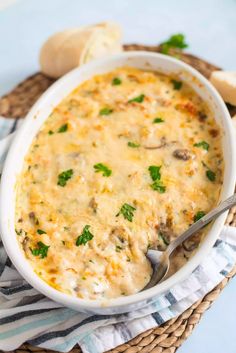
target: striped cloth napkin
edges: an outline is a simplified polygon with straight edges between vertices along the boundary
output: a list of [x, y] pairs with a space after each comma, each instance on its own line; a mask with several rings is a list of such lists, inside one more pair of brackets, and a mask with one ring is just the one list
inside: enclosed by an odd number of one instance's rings
[[[236, 259], [236, 229], [225, 226], [219, 239], [209, 255], [187, 279], [159, 297], [154, 304], [137, 311], [126, 314], [112, 316], [104, 315], [89, 315], [66, 308], [48, 299], [34, 289], [21, 277], [12, 264], [0, 241], [0, 350], [13, 350], [19, 347], [23, 342], [28, 342], [32, 345], [63, 352], [68, 352], [77, 342], [84, 353], [100, 353], [113, 348], [128, 341], [144, 331], [158, 326], [170, 319], [179, 315], [214, 288], [234, 266]], [[16, 129], [19, 123], [11, 119], [0, 118], [0, 139]], [[0, 155], [0, 162], [4, 157]]]

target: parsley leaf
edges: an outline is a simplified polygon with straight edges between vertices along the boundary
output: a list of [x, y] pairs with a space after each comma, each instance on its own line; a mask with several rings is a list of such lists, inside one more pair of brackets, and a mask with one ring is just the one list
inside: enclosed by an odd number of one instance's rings
[[23, 235], [25, 235], [26, 237], [27, 233], [27, 232], [22, 229], [17, 230], [16, 228], [15, 230], [16, 234], [20, 236]]
[[205, 212], [203, 211], [198, 211], [194, 216], [194, 222], [196, 222], [204, 216], [205, 216]]
[[205, 173], [206, 177], [211, 181], [214, 182], [216, 178], [216, 173], [211, 170], [210, 169], [207, 164], [203, 161], [202, 160], [202, 165], [206, 168], [207, 168], [206, 172]]
[[140, 144], [139, 144], [132, 142], [128, 142], [127, 144], [129, 147], [136, 148], [140, 147]]
[[210, 169], [206, 171], [206, 175], [209, 180], [213, 182], [213, 180], [214, 182], [216, 178], [216, 174], [212, 171]]
[[188, 45], [185, 41], [185, 37], [183, 34], [179, 33], [172, 35], [169, 39], [161, 43], [161, 52], [164, 54], [168, 54], [171, 47], [172, 48], [177, 48], [181, 50], [188, 47]]
[[67, 131], [68, 129], [68, 124], [67, 123], [63, 125], [58, 129], [57, 133], [58, 132], [59, 133], [63, 133]]
[[159, 117], [158, 117], [154, 119], [153, 122], [154, 123], [161, 123], [165, 121], [161, 118]]
[[35, 256], [40, 256], [43, 260], [43, 258], [47, 257], [48, 249], [51, 247], [46, 245], [41, 241], [37, 243], [37, 248], [31, 249], [30, 247], [31, 253]]
[[92, 240], [94, 236], [93, 235], [89, 230], [90, 226], [91, 225], [86, 225], [83, 229], [82, 233], [78, 237], [76, 241], [76, 246], [85, 245], [88, 241]]
[[126, 219], [130, 222], [132, 222], [134, 214], [134, 212], [136, 209], [136, 208], [126, 203], [124, 203], [121, 208], [119, 212], [117, 213], [116, 217], [117, 217], [121, 214], [123, 215], [124, 219]]
[[137, 103], [142, 103], [145, 97], [145, 96], [146, 95], [142, 94], [129, 100], [128, 103], [136, 102]]
[[112, 80], [112, 85], [120, 85], [122, 82], [120, 78], [116, 77]]
[[108, 177], [112, 174], [112, 170], [108, 168], [108, 167], [101, 163], [97, 163], [99, 164], [96, 164], [93, 166], [95, 170], [96, 173], [100, 172], [104, 173], [102, 175], [106, 177]]
[[49, 130], [48, 133], [50, 135], [54, 134], [55, 133], [51, 130]]
[[124, 249], [120, 246], [118, 245], [116, 245], [116, 246], [116, 252], [120, 252], [120, 251]]
[[45, 234], [47, 233], [43, 230], [39, 229], [37, 229], [37, 233], [41, 235], [41, 234]]
[[73, 170], [71, 169], [64, 171], [59, 174], [58, 176], [58, 180], [57, 185], [59, 185], [63, 187], [64, 187], [69, 179], [71, 179], [71, 178], [73, 174]]
[[150, 176], [154, 182], [150, 185], [152, 189], [159, 192], [160, 193], [165, 193], [166, 189], [166, 187], [165, 187], [160, 179], [161, 179], [161, 174], [160, 172], [161, 166], [149, 166], [148, 171], [149, 169]]
[[161, 233], [163, 232], [158, 232], [158, 240], [162, 242], [165, 246], [167, 246], [171, 243], [170, 242], [165, 235], [166, 234]]
[[149, 166], [148, 171], [149, 169], [150, 175], [153, 181], [160, 180], [161, 178], [161, 174], [160, 172], [161, 166]]
[[209, 169], [209, 168], [205, 162], [203, 161], [201, 161], [202, 165], [206, 168]]
[[205, 150], [208, 151], [210, 146], [206, 141], [202, 141], [198, 143], [196, 143], [192, 146], [196, 147], [200, 147]]
[[180, 90], [182, 86], [182, 82], [181, 81], [173, 80], [175, 79], [171, 80], [171, 81], [173, 85], [174, 90]]
[[101, 109], [99, 113], [101, 115], [110, 115], [113, 111], [113, 109], [106, 107], [102, 109]]
[[155, 182], [154, 180], [154, 183], [150, 185], [153, 190], [159, 192], [160, 194], [165, 193], [166, 189], [166, 188], [162, 183], [160, 180], [156, 180]]

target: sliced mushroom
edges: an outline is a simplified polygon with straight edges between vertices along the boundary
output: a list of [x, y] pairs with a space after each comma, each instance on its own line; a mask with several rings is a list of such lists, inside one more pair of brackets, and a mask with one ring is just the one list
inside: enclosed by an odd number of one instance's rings
[[173, 151], [173, 156], [178, 159], [186, 161], [192, 158], [192, 155], [190, 151], [186, 149], [177, 149]]
[[197, 248], [200, 242], [201, 234], [202, 233], [197, 233], [190, 238], [185, 241], [182, 245], [183, 249], [186, 251], [191, 252]]
[[125, 243], [126, 239], [125, 238], [125, 228], [122, 226], [115, 226], [111, 229], [111, 233], [110, 234], [114, 237], [118, 239], [121, 243]]
[[35, 217], [35, 213], [34, 212], [30, 212], [29, 214], [29, 218], [32, 219], [36, 218]]
[[127, 74], [127, 79], [128, 77], [129, 81], [139, 83], [140, 82], [139, 77], [134, 76], [136, 75], [130, 74], [128, 76]]
[[30, 212], [29, 215], [29, 219], [36, 225], [40, 224], [39, 223], [39, 221], [34, 212]]
[[29, 258], [31, 254], [30, 247], [30, 240], [28, 236], [25, 236], [22, 242], [22, 247], [25, 253], [26, 257], [28, 257]]
[[163, 148], [167, 146], [169, 146], [177, 143], [179, 141], [174, 140], [167, 142], [166, 138], [164, 137], [162, 137], [160, 141], [162, 142], [159, 145], [155, 146], [142, 146], [146, 149], [150, 149], [151, 150]]
[[219, 134], [219, 130], [215, 129], [210, 129], [209, 132], [212, 137], [217, 137]]
[[203, 112], [199, 112], [198, 114], [198, 118], [200, 122], [205, 122], [206, 118], [207, 120], [207, 115]]
[[175, 238], [175, 235], [173, 231], [170, 226], [169, 226], [165, 223], [162, 222], [157, 226], [156, 227], [158, 234], [158, 243], [157, 248], [162, 251], [165, 250], [171, 241], [171, 239]]
[[89, 206], [93, 211], [95, 214], [97, 211], [98, 203], [96, 201], [94, 197], [92, 197], [89, 203]]
[[168, 241], [168, 242], [175, 237], [175, 235], [171, 227], [171, 226], [166, 223], [162, 222], [162, 224], [161, 222], [158, 228], [159, 232], [160, 232], [167, 237]]
[[152, 150], [156, 149], [159, 149], [165, 147], [167, 144], [166, 138], [164, 137], [162, 137], [160, 141], [160, 144], [155, 146], [142, 146], [146, 149]]

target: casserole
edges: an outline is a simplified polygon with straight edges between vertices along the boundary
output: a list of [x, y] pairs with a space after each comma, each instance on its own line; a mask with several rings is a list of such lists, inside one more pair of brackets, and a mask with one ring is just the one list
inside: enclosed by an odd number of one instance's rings
[[[120, 67], [107, 73], [95, 76], [81, 84], [56, 106], [35, 137], [29, 149], [16, 185], [16, 207], [15, 228], [22, 250], [36, 273], [49, 285], [65, 293], [84, 299], [105, 299], [134, 294], [143, 289], [150, 279], [152, 270], [145, 254], [148, 248], [153, 247], [162, 251], [195, 220], [215, 206], [218, 201], [223, 181], [224, 164], [221, 145], [221, 132], [214, 119], [212, 113], [198, 95], [187, 84], [172, 76], [135, 68]], [[187, 260], [206, 232], [206, 228], [183, 245], [172, 258], [169, 274], [176, 272]]]
[[15, 185], [17, 176], [21, 171], [24, 157], [34, 137], [44, 121], [49, 115], [54, 107], [81, 82], [95, 75], [110, 71], [117, 67], [124, 66], [130, 66], [177, 76], [184, 82], [188, 83], [208, 104], [213, 112], [216, 120], [223, 132], [223, 146], [225, 163], [224, 180], [221, 196], [222, 200], [232, 194], [235, 180], [234, 165], [235, 161], [234, 156], [235, 151], [229, 114], [222, 100], [207, 80], [194, 70], [178, 60], [158, 54], [151, 54], [142, 52], [125, 53], [111, 58], [91, 63], [79, 69], [74, 70], [56, 83], [41, 97], [31, 110], [13, 142], [6, 160], [2, 177], [1, 194], [1, 211], [0, 218], [3, 242], [7, 251], [15, 266], [31, 285], [54, 300], [80, 311], [104, 314], [112, 314], [130, 311], [148, 304], [153, 301], [155, 297], [185, 277], [196, 267], [212, 246], [222, 228], [225, 216], [220, 217], [214, 224], [196, 253], [183, 268], [168, 279], [154, 288], [130, 296], [100, 301], [93, 301], [71, 297], [66, 294], [61, 293], [50, 287], [36, 275], [22, 254], [14, 231], [15, 195]]

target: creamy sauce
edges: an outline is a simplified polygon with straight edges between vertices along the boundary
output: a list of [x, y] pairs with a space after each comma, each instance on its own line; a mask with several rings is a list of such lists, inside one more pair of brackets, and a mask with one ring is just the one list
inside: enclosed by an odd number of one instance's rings
[[[37, 274], [52, 287], [75, 296], [92, 299], [111, 298], [138, 292], [148, 283], [152, 271], [145, 254], [148, 247], [153, 246], [163, 250], [171, 240], [186, 230], [191, 223], [215, 206], [218, 200], [223, 178], [223, 161], [221, 143], [221, 133], [209, 109], [197, 94], [179, 79], [152, 72], [129, 68], [120, 68], [112, 72], [94, 77], [79, 86], [54, 109], [35, 138], [25, 158], [23, 170], [17, 185], [16, 220], [16, 231], [24, 252]], [[173, 262], [172, 272], [182, 265], [195, 246], [180, 250]]]

